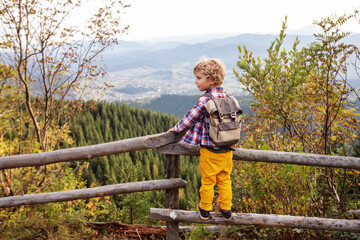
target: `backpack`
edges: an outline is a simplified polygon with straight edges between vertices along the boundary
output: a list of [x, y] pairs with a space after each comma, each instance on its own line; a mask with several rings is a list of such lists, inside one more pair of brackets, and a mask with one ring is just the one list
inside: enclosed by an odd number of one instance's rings
[[204, 105], [210, 117], [209, 132], [210, 139], [214, 142], [217, 147], [229, 147], [235, 144], [239, 141], [240, 137], [241, 128], [242, 122], [240, 118], [242, 111], [237, 100], [233, 97], [225, 93], [228, 96], [225, 98], [216, 98], [208, 92], [201, 96], [207, 96], [212, 98]]

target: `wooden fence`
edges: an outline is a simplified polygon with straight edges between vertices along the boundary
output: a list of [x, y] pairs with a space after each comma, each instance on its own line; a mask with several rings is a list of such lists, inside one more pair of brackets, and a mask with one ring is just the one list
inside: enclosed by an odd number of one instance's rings
[[[219, 214], [212, 212], [209, 220], [201, 220], [197, 212], [179, 210], [179, 188], [186, 188], [187, 182], [179, 178], [180, 174], [180, 155], [198, 156], [200, 148], [196, 146], [192, 146], [176, 143], [181, 137], [174, 133], [163, 133], [95, 145], [34, 154], [0, 157], [0, 170], [21, 167], [38, 166], [61, 162], [80, 160], [89, 160], [97, 157], [146, 149], [155, 148], [162, 154], [166, 154], [166, 179], [129, 183], [116, 184], [98, 187], [59, 192], [21, 195], [0, 198], [0, 208], [24, 205], [39, 204], [89, 198], [126, 193], [159, 190], [166, 190], [165, 199], [165, 209], [159, 209], [151, 208], [149, 216], [152, 219], [162, 220], [166, 221], [167, 239], [179, 239], [179, 222], [187, 222], [213, 224], [238, 225], [249, 225], [327, 230], [355, 232], [360, 232], [360, 220], [333, 219], [295, 216], [242, 213], [234, 213], [231, 220], [223, 220]], [[233, 160], [292, 164], [312, 166], [353, 169], [360, 170], [360, 158], [282, 152], [244, 149], [236, 148], [233, 154]]]

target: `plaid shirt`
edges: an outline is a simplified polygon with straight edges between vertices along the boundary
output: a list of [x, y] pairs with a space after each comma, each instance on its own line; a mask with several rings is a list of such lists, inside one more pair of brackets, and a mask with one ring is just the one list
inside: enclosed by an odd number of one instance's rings
[[[174, 130], [178, 133], [184, 130], [187, 130], [186, 134], [181, 138], [180, 142], [193, 145], [200, 145], [209, 147], [215, 149], [220, 149], [215, 146], [214, 142], [210, 139], [208, 130], [209, 128], [210, 117], [206, 110], [205, 105], [211, 98], [206, 96], [201, 96], [197, 101], [196, 105], [175, 125]], [[225, 98], [226, 95], [222, 87], [216, 87], [218, 88], [213, 88], [206, 91], [211, 93], [215, 98]]]

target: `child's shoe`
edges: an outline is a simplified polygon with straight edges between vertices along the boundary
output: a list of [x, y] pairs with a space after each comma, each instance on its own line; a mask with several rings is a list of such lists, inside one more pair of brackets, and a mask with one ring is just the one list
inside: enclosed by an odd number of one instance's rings
[[220, 210], [224, 220], [228, 220], [231, 219], [232, 215], [231, 210], [225, 211], [224, 212], [221, 208]]
[[200, 218], [205, 220], [208, 219], [209, 219], [210, 213], [210, 211], [207, 211], [200, 208], [200, 205], [198, 205], [198, 210], [200, 214]]

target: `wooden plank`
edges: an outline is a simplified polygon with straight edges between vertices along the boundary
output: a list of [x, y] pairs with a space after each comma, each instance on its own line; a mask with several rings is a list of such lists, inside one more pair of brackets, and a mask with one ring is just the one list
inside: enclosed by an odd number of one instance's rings
[[186, 181], [179, 178], [175, 178], [173, 179], [167, 179], [137, 182], [116, 184], [98, 187], [57, 192], [22, 195], [17, 196], [7, 197], [0, 198], [0, 208], [11, 207], [23, 205], [43, 204], [45, 203], [67, 201], [105, 196], [119, 194], [138, 192], [158, 190], [162, 190], [183, 188], [187, 185]]
[[21, 167], [38, 166], [61, 162], [80, 160], [89, 160], [98, 157], [121, 153], [159, 147], [174, 142], [178, 141], [181, 135], [173, 133], [160, 133], [162, 134], [149, 135], [147, 136], [129, 139], [94, 145], [74, 148], [58, 150], [54, 151], [41, 153], [10, 156], [0, 158], [0, 170]]
[[326, 230], [348, 232], [360, 232], [360, 220], [355, 220], [333, 219], [326, 218], [308, 217], [284, 215], [271, 215], [265, 214], [243, 213], [233, 213], [231, 220], [224, 220], [220, 213], [211, 212], [210, 218], [206, 220], [201, 219], [198, 212], [194, 211], [190, 211], [167, 209], [163, 209], [151, 208], [150, 211], [149, 218], [151, 219], [167, 221], [173, 221], [193, 223], [215, 224], [226, 225], [253, 225], [265, 227], [279, 227], [298, 228], [305, 229]]
[[[259, 150], [236, 148], [233, 154], [233, 159], [236, 160], [259, 162], [279, 163], [292, 164], [311, 166], [329, 167], [340, 168], [353, 169], [360, 170], [360, 158], [339, 156], [300, 153]], [[176, 143], [166, 145], [158, 148], [159, 153], [164, 154], [182, 155], [199, 156], [200, 147]]]
[[[166, 179], [170, 180], [175, 178], [179, 178], [180, 174], [180, 156], [178, 155], [166, 155]], [[165, 195], [165, 206], [166, 208], [177, 209], [179, 208], [179, 189], [167, 189]], [[167, 221], [166, 224], [166, 239], [169, 240], [178, 240], [179, 238], [179, 223], [176, 221]]]

